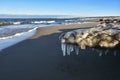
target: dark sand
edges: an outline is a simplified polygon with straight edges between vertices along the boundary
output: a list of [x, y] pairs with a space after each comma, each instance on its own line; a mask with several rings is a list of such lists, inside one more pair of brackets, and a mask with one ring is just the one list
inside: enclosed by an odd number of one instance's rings
[[37, 34], [31, 38], [24, 41], [20, 43], [6, 49], [0, 52], [0, 80], [120, 80], [120, 56], [107, 55], [105, 56], [99, 57], [97, 53], [93, 52], [90, 50], [80, 50], [80, 55], [76, 56], [74, 53], [70, 56], [62, 56], [62, 50], [61, 52], [60, 42], [58, 38], [61, 33], [79, 28], [90, 27], [95, 25], [97, 24], [83, 24], [79, 25], [63, 26], [55, 27], [39, 28]]

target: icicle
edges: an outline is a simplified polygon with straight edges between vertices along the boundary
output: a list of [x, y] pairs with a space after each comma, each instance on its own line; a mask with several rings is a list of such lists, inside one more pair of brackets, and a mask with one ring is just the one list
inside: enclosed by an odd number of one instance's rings
[[105, 52], [105, 54], [106, 56], [109, 51], [108, 48]]
[[70, 46], [71, 45], [67, 44], [67, 55], [70, 55], [71, 49], [70, 51]]
[[75, 46], [75, 51], [77, 56], [79, 53], [79, 47], [77, 46]]
[[102, 51], [100, 51], [99, 56], [102, 56], [103, 52], [102, 54]]
[[67, 44], [67, 55], [70, 55], [71, 52], [74, 51], [74, 45]]
[[102, 56], [103, 53], [102, 50], [95, 49], [96, 52], [99, 53], [99, 56]]
[[66, 54], [66, 44], [61, 43], [61, 48], [63, 52], [63, 56], [67, 55]]
[[70, 50], [71, 52], [74, 51], [74, 45], [70, 45]]
[[95, 51], [95, 48], [92, 48], [92, 51]]
[[115, 50], [113, 54], [114, 54], [115, 57], [117, 54], [117, 52]]
[[99, 53], [99, 56], [102, 56], [103, 52], [102, 54], [102, 50], [95, 49], [97, 50], [95, 51]]
[[102, 56], [102, 52], [101, 53], [100, 51], [99, 56]]

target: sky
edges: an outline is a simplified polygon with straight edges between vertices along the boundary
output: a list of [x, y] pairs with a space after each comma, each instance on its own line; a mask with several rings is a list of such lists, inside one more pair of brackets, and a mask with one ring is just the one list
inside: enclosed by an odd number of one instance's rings
[[82, 16], [120, 16], [120, 11], [119, 7], [120, 3], [120, 0], [0, 0], [0, 14], [17, 14], [21, 15], [19, 14], [26, 15], [65, 15]]

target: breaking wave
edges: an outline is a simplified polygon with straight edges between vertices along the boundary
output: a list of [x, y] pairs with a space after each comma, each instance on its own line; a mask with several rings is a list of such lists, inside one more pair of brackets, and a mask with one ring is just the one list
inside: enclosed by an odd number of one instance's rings
[[16, 44], [34, 35], [36, 32], [37, 27], [35, 28], [34, 28], [30, 30], [29, 30], [26, 32], [17, 33], [11, 36], [4, 37], [0, 38], [0, 51], [6, 48]]
[[[14, 37], [20, 36], [26, 33], [31, 32], [37, 29], [37, 27], [34, 28], [29, 30], [27, 29], [27, 31], [26, 30], [19, 32], [20, 30], [18, 31], [18, 33], [15, 33], [15, 32], [11, 32], [11, 34], [13, 34], [13, 35], [10, 35], [9, 33], [3, 36], [2, 35], [0, 36], [0, 40], [5, 40], [5, 39], [9, 39]], [[10, 36], [9, 36], [10, 35]]]

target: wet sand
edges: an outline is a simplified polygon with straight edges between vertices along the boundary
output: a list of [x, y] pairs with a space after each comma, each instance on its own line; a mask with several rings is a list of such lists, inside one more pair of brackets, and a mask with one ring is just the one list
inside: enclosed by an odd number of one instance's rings
[[100, 57], [98, 54], [88, 49], [89, 50], [80, 50], [80, 55], [76, 56], [73, 51], [72, 55], [71, 53], [71, 56], [62, 56], [61, 46], [60, 42], [58, 38], [61, 33], [77, 29], [79, 28], [92, 27], [96, 25], [96, 23], [92, 24], [90, 23], [88, 24], [80, 24], [63, 26], [39, 28], [34, 36], [11, 47], [8, 48], [0, 52], [0, 80], [120, 80], [120, 75], [119, 77], [120, 71], [120, 56], [106, 55]]

